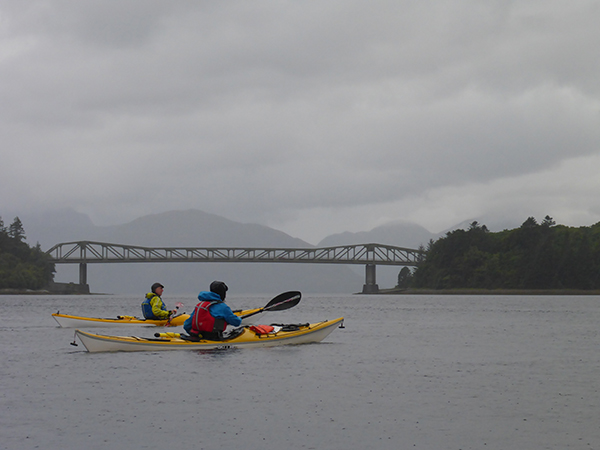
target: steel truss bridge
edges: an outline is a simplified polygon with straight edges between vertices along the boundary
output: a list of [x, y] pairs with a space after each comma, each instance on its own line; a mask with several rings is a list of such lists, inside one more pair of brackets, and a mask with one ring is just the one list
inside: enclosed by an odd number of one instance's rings
[[355, 264], [364, 264], [366, 277], [362, 293], [374, 293], [379, 291], [376, 281], [376, 265], [415, 266], [425, 258], [425, 251], [372, 243], [318, 248], [239, 248], [217, 247], [146, 247], [87, 241], [58, 243], [46, 252], [50, 257], [50, 261], [56, 264], [79, 264], [79, 285], [87, 285], [87, 263], [171, 263], [191, 262], [266, 263]]

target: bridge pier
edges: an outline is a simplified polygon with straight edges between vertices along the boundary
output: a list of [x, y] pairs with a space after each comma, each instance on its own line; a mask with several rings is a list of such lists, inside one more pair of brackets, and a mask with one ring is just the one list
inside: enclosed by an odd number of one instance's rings
[[89, 294], [90, 292], [90, 288], [87, 283], [87, 264], [85, 263], [79, 263], [79, 284], [80, 288], [85, 292], [81, 292]]
[[87, 264], [85, 263], [80, 263], [79, 266], [79, 284], [82, 286], [87, 285]]
[[374, 294], [379, 292], [379, 288], [376, 282], [376, 264], [367, 264], [365, 267], [365, 273], [366, 275], [362, 293], [365, 294]]

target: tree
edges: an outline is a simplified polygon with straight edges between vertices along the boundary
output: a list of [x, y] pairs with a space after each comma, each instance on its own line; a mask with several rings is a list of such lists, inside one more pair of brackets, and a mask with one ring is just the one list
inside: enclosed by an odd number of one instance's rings
[[12, 238], [19, 242], [23, 242], [26, 238], [24, 228], [22, 223], [18, 216], [17, 216], [9, 227], [8, 231], [8, 235]]
[[407, 267], [403, 267], [400, 271], [398, 275], [397, 287], [400, 288], [406, 288], [410, 286], [412, 281], [412, 275], [411, 270]]
[[460, 229], [449, 233], [429, 245], [426, 259], [419, 263], [413, 275], [412, 286], [421, 288], [448, 289], [464, 288], [507, 289], [600, 289], [600, 223], [587, 227], [573, 228], [555, 224], [551, 217], [547, 216], [539, 225], [533, 217], [528, 218], [519, 228], [493, 233], [476, 223], [472, 223], [468, 231]]
[[41, 289], [54, 279], [55, 265], [49, 261], [49, 256], [42, 251], [39, 245], [31, 249], [28, 244], [24, 242], [25, 236], [23, 225], [17, 216], [7, 232], [2, 222], [0, 225], [0, 270], [0, 289]]
[[549, 216], [547, 214], [541, 224], [541, 226], [546, 227], [548, 228], [556, 225], [556, 222]]
[[521, 225], [521, 228], [526, 229], [534, 228], [538, 226], [538, 224], [535, 218], [533, 217], [528, 217], [526, 221]]

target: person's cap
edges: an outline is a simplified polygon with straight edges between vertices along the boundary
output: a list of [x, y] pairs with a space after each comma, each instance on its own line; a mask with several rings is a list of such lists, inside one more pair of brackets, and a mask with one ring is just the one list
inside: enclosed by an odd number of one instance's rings
[[210, 291], [217, 294], [221, 297], [222, 300], [225, 300], [226, 294], [226, 293], [228, 289], [227, 285], [224, 282], [220, 281], [213, 281], [210, 286]]
[[151, 291], [154, 293], [156, 293], [156, 289], [159, 288], [159, 287], [164, 289], [164, 286], [160, 283], [154, 283], [151, 288]]

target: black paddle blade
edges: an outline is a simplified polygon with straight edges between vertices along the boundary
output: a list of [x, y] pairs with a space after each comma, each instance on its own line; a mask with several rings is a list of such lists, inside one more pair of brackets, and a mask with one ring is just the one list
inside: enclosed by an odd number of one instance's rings
[[242, 316], [239, 318], [244, 319], [250, 317], [263, 312], [264, 311], [280, 311], [288, 309], [298, 304], [301, 298], [301, 293], [298, 291], [291, 291], [280, 294], [274, 298], [264, 307], [254, 312]]
[[301, 293], [298, 291], [289, 291], [278, 295], [269, 302], [263, 309], [270, 311], [280, 311], [289, 309], [295, 306], [300, 302], [301, 298]]

